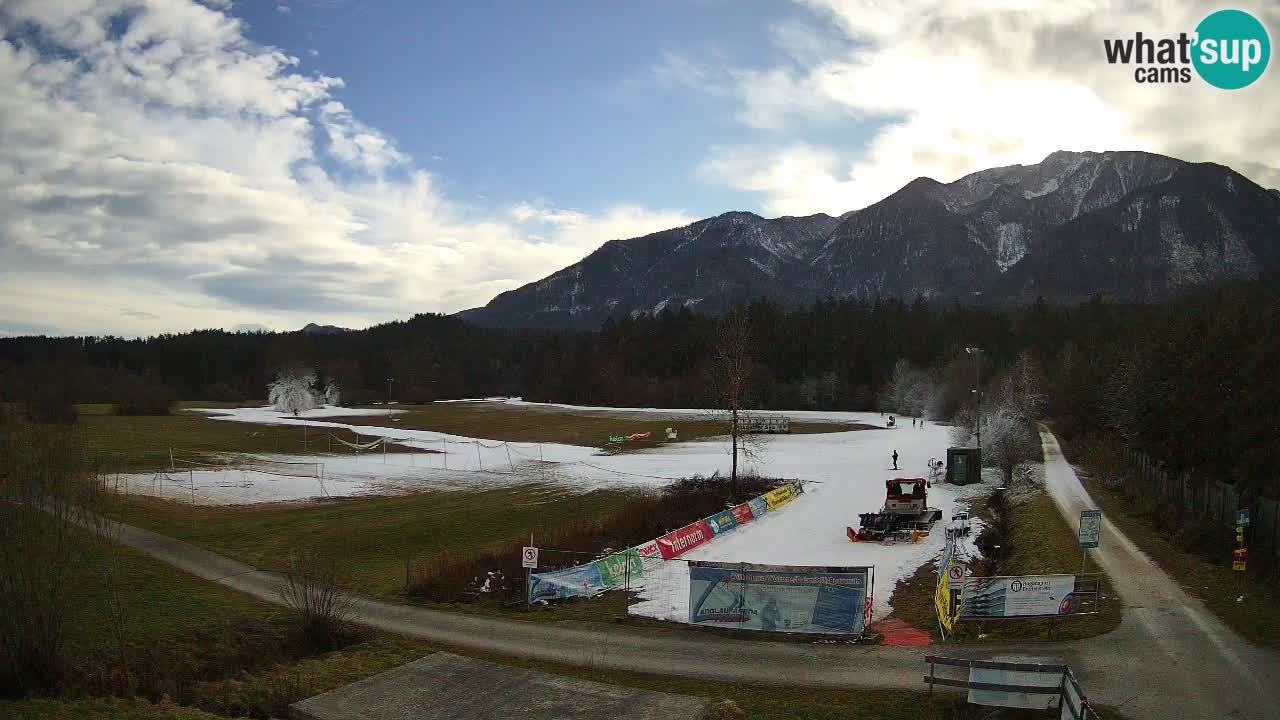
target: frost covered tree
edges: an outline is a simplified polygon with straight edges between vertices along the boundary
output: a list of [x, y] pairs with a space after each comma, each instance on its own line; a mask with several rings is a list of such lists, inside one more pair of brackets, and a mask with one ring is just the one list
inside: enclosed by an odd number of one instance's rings
[[331, 379], [325, 384], [324, 395], [324, 401], [326, 405], [340, 405], [341, 393], [339, 384], [335, 380]]
[[268, 386], [268, 401], [277, 411], [297, 416], [306, 411], [315, 408], [319, 404], [313, 388], [316, 382], [316, 376], [313, 370], [301, 367], [279, 369], [275, 378]]
[[[1011, 482], [1014, 468], [1020, 463], [1034, 460], [1040, 456], [1040, 445], [1036, 424], [1042, 416], [1046, 405], [1043, 377], [1033, 357], [1024, 351], [1006, 372], [983, 403], [981, 410], [983, 465], [1001, 468], [1007, 482]], [[969, 404], [956, 417], [956, 426], [952, 432], [952, 440], [957, 444], [969, 445], [975, 441], [977, 414], [973, 406]]]

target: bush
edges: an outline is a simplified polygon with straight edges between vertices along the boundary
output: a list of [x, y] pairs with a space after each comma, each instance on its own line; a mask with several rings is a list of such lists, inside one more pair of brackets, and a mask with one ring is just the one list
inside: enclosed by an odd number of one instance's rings
[[218, 402], [243, 402], [245, 399], [245, 395], [234, 387], [225, 382], [217, 382], [206, 387], [203, 394], [206, 400]]
[[295, 551], [290, 558], [280, 594], [285, 604], [293, 613], [299, 638], [305, 646], [314, 651], [323, 652], [339, 647], [347, 634], [347, 621], [354, 600], [343, 588], [343, 579], [336, 559], [312, 549]]
[[33, 387], [25, 401], [26, 416], [31, 422], [42, 423], [58, 423], [67, 424], [74, 423], [79, 416], [72, 390], [66, 384], [51, 382]]
[[177, 396], [172, 389], [160, 382], [133, 375], [121, 375], [114, 381], [112, 389], [112, 399], [117, 415], [169, 415]]
[[[728, 478], [716, 475], [709, 477], [696, 476], [630, 499], [610, 520], [599, 522], [587, 517], [579, 517], [565, 525], [541, 528], [535, 532], [541, 547], [577, 551], [570, 553], [544, 552], [544, 568], [566, 567], [590, 561], [595, 556], [637, 545], [724, 510], [727, 506], [744, 502], [780, 485], [780, 481], [751, 476], [739, 476], [736, 491]], [[526, 590], [519, 552], [526, 540], [513, 538], [495, 552], [457, 556], [443, 553], [417, 566], [411, 574], [406, 592], [410, 598], [442, 603], [482, 601], [514, 602], [522, 598]], [[492, 572], [497, 586], [484, 593], [479, 590]]]

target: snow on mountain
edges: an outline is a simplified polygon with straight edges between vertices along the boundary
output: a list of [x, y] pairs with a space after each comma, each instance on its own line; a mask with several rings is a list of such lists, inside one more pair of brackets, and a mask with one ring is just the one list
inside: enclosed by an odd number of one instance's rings
[[484, 307], [464, 312], [469, 319], [492, 325], [597, 327], [606, 316], [696, 309], [711, 313], [761, 296], [792, 304], [828, 297], [950, 298], [987, 302], [1025, 302], [1039, 297], [1070, 302], [1097, 295], [1155, 301], [1192, 287], [1250, 277], [1280, 269], [1280, 190], [1264, 190], [1231, 169], [1209, 163], [1194, 164], [1146, 152], [1056, 152], [1033, 165], [1018, 165], [982, 170], [946, 184], [920, 177], [876, 204], [836, 217], [821, 215], [767, 219], [748, 212], [731, 212], [639, 238], [609, 241], [578, 263], [524, 287], [501, 294]]

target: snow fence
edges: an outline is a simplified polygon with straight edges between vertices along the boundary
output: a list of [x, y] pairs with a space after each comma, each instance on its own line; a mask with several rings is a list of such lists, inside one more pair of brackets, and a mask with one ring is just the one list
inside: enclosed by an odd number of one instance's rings
[[778, 509], [804, 492], [802, 483], [798, 481], [781, 486], [741, 504], [668, 533], [660, 537], [586, 564], [550, 572], [531, 574], [527, 590], [529, 603], [594, 596], [609, 590], [632, 587], [645, 579], [659, 574], [666, 562], [674, 560], [722, 535]]

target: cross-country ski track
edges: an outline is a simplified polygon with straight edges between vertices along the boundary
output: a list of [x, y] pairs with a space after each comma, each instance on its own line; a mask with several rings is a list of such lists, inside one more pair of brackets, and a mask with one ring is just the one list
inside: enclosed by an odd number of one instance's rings
[[[1078, 641], [1051, 643], [936, 645], [928, 649], [740, 640], [696, 632], [665, 632], [595, 623], [536, 623], [438, 611], [358, 597], [353, 609], [354, 622], [448, 647], [572, 666], [737, 683], [831, 688], [894, 687], [924, 690], [925, 653], [981, 658], [1005, 654], [1056, 658], [1069, 663], [1093, 702], [1117, 707], [1130, 718], [1231, 718], [1257, 720], [1274, 717], [1280, 702], [1280, 653], [1247, 643], [1185, 593], [1111, 524], [1105, 521], [1102, 547], [1092, 555], [1107, 571], [1127, 605], [1120, 628], [1104, 636]], [[278, 605], [279, 577], [197, 547], [125, 525], [119, 531], [123, 543], [197, 576]], [[1079, 510], [1093, 505], [1051, 433], [1042, 430], [1047, 489], [1073, 527]]]

